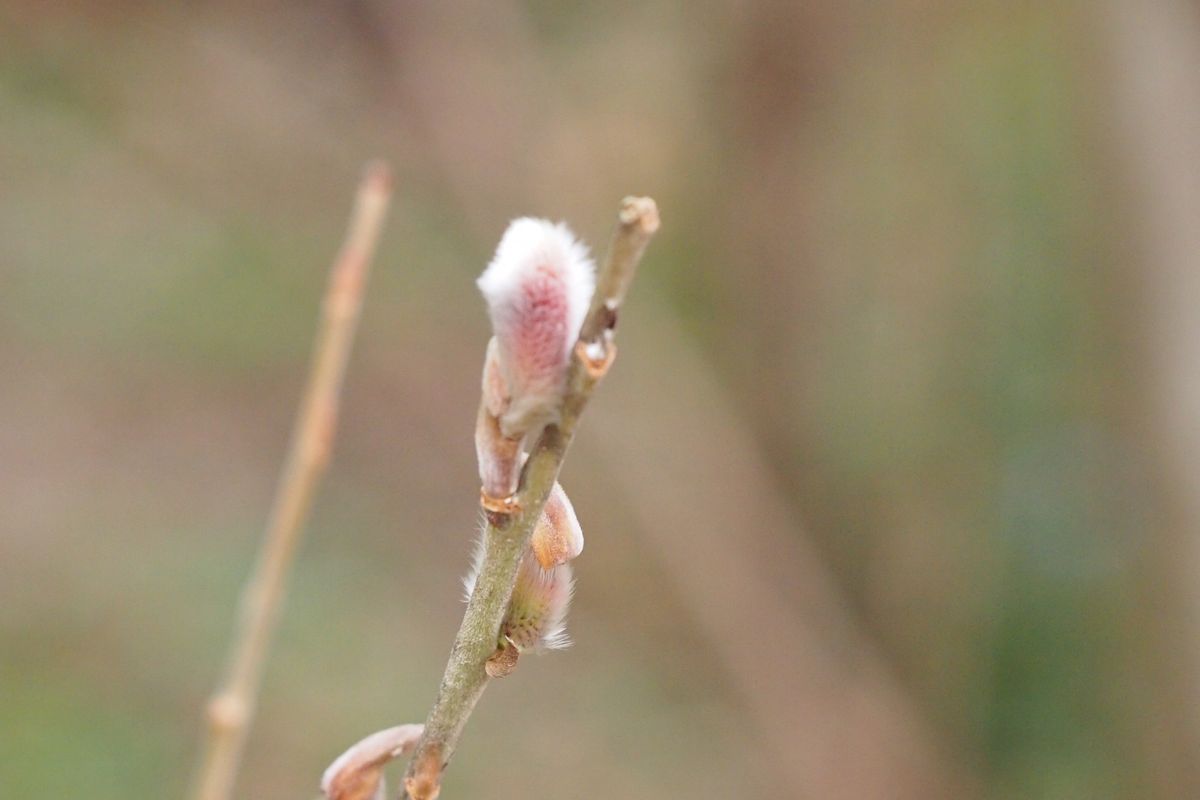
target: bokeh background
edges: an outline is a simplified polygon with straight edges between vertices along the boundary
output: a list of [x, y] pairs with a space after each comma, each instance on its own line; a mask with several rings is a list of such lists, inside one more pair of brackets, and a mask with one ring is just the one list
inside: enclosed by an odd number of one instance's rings
[[564, 219], [600, 251], [623, 194], [656, 196], [664, 219], [622, 320], [620, 360], [592, 404], [563, 476], [587, 533], [568, 651], [532, 660], [487, 692], [445, 782], [444, 798], [1200, 798], [1200, 5], [1182, 0], [610, 3], [344, 1], [167, 3], [0, 0], [0, 793], [6, 797], [181, 798], [196, 761], [201, 708], [222, 664], [240, 587], [255, 553], [302, 383], [322, 288], [363, 162], [378, 155], [392, 162], [398, 186], [348, 376], [336, 453], [302, 548], [238, 790], [243, 798], [311, 798], [324, 765], [367, 731], [425, 718], [462, 610], [459, 592], [477, 516], [472, 430], [487, 323], [474, 283], [509, 218], [530, 213]]

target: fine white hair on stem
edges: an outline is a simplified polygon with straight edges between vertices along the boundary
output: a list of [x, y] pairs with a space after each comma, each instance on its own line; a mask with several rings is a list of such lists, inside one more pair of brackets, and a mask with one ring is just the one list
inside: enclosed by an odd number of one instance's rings
[[485, 539], [487, 527], [486, 519], [481, 519], [479, 535], [476, 537], [472, 555], [472, 562], [469, 571], [463, 578], [463, 602], [469, 602], [485, 560], [486, 550], [486, 543]]
[[520, 436], [552, 419], [562, 397], [570, 354], [589, 306], [595, 286], [595, 266], [586, 249], [565, 224], [527, 217], [514, 220], [504, 233], [494, 257], [476, 283], [486, 301], [499, 351], [502, 372], [506, 380], [511, 403], [500, 417], [501, 426], [506, 436]]

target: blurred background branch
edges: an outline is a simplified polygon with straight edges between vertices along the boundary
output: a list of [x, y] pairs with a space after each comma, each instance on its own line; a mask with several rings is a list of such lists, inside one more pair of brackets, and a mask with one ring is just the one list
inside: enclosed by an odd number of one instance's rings
[[[619, 391], [595, 412], [603, 431], [630, 425], [632, 436], [591, 436], [620, 492], [697, 631], [708, 640], [706, 648], [742, 699], [755, 729], [754, 746], [766, 751], [779, 784], [792, 797], [970, 798], [976, 795], [960, 762], [948, 754], [875, 646], [863, 634], [819, 555], [810, 546], [749, 432], [674, 320], [662, 317], [634, 324], [636, 338], [658, 342], [657, 350], [629, 365], [632, 385], [651, 386], [654, 375], [671, 375], [672, 393]], [[647, 449], [639, 443], [660, 438], [675, 445]], [[688, 398], [691, 409], [686, 418], [677, 412], [679, 398]], [[674, 476], [669, 485], [653, 480], [655, 473]], [[853, 767], [847, 768], [847, 754], [860, 754]]]
[[289, 451], [256, 565], [244, 588], [225, 679], [207, 705], [207, 738], [193, 793], [194, 800], [225, 800], [232, 796], [237, 773], [255, 711], [266, 658], [286, 592], [287, 581], [319, 481], [330, 460], [344, 376], [362, 306], [363, 295], [391, 193], [391, 178], [386, 165], [370, 164], [359, 188], [345, 242], [330, 271], [309, 378], [302, 398]]
[[1135, 427], [1154, 463], [1157, 511], [1145, 533], [1151, 544], [1143, 567], [1141, 600], [1146, 620], [1144, 666], [1153, 676], [1154, 691], [1146, 698], [1151, 710], [1137, 717], [1144, 730], [1144, 753], [1155, 765], [1156, 787], [1164, 796], [1189, 797], [1200, 795], [1200, 616], [1200, 248], [1200, 32], [1200, 11], [1194, 3], [1166, 0], [1149, 4], [1110, 0], [1098, 27], [1109, 43], [1106, 74], [1111, 78], [1113, 140], [1131, 212], [1130, 282], [1138, 289], [1129, 295], [1144, 323], [1131, 345], [1138, 362], [1132, 376], [1144, 385], [1143, 415]]

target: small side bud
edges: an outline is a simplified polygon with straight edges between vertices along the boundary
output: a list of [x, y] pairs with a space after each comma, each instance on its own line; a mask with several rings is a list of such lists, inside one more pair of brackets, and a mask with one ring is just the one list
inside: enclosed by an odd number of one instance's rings
[[489, 657], [485, 663], [485, 671], [489, 677], [495, 678], [504, 677], [512, 673], [515, 669], [521, 652], [513, 645], [506, 642]]
[[595, 268], [586, 249], [565, 225], [539, 219], [521, 218], [511, 223], [502, 238], [495, 255], [477, 283], [487, 303], [509, 400], [508, 408], [499, 417], [502, 432], [510, 438], [520, 438], [554, 419], [564, 388], [568, 363], [595, 286]]
[[534, 554], [541, 567], [548, 570], [574, 559], [581, 553], [584, 545], [583, 533], [571, 503], [561, 485], [556, 482], [553, 487], [532, 535], [530, 542]]
[[602, 335], [602, 341], [586, 342], [580, 340], [575, 347], [575, 353], [584, 365], [590, 379], [597, 381], [605, 376], [615, 360], [617, 347], [612, 340], [611, 331], [605, 331]]
[[423, 732], [425, 726], [418, 724], [409, 724], [386, 729], [372, 734], [355, 744], [333, 762], [322, 776], [321, 790], [329, 800], [369, 800], [381, 792], [384, 766], [394, 758], [412, 751]]
[[405, 790], [410, 800], [436, 800], [440, 792], [440, 782], [443, 766], [440, 747], [435, 744], [425, 749], [413, 766], [412, 773], [404, 779]]

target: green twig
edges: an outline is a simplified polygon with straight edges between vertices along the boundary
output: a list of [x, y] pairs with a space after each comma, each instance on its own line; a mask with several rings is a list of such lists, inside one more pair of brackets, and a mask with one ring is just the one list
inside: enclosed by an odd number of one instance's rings
[[648, 198], [625, 198], [608, 254], [598, 275], [596, 291], [572, 359], [558, 423], [544, 429], [524, 467], [516, 498], [519, 509], [510, 516], [491, 516], [484, 534], [485, 556], [422, 737], [409, 766], [402, 795], [410, 800], [433, 800], [440, 790], [441, 774], [453, 754], [468, 719], [489, 681], [484, 664], [496, 649], [498, 635], [513, 591], [520, 559], [553, 486], [583, 410], [615, 354], [612, 338], [618, 311], [646, 245], [660, 223], [654, 201]]

